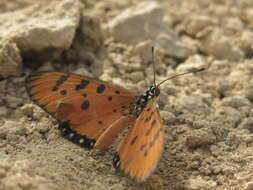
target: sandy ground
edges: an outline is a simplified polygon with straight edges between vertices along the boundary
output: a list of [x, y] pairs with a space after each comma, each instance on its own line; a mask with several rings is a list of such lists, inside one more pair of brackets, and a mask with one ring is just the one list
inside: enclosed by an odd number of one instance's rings
[[[133, 23], [137, 17], [131, 7], [138, 7], [139, 0], [128, 0], [120, 3], [115, 0], [99, 1], [80, 0], [77, 6], [79, 10], [77, 15], [71, 3], [63, 7], [72, 10], [65, 13], [70, 19], [65, 20], [67, 30], [52, 37], [47, 45], [47, 34], [44, 39], [36, 34], [29, 38], [29, 32], [19, 33], [11, 28], [15, 19], [17, 28], [21, 22], [30, 22], [33, 18], [41, 14], [45, 23], [51, 19], [62, 19], [62, 15], [46, 17], [50, 9], [45, 8], [41, 13], [37, 14], [38, 8], [30, 8], [37, 4], [32, 0], [0, 1], [0, 22], [6, 24], [0, 28], [2, 34], [0, 44], [0, 190], [28, 190], [33, 189], [42, 190], [71, 189], [75, 190], [86, 189], [136, 189], [197, 190], [215, 189], [220, 190], [253, 190], [253, 31], [253, 0], [214, 0], [210, 1], [198, 0], [181, 1], [176, 0], [158, 1], [159, 10], [153, 17], [144, 19], [149, 25], [159, 22], [159, 15], [162, 9], [165, 28], [159, 28], [150, 36], [131, 36], [127, 34], [135, 30]], [[141, 94], [152, 82], [152, 66], [150, 60], [150, 39], [158, 46], [157, 80], [161, 80], [174, 73], [178, 73], [193, 68], [206, 67], [205, 71], [197, 74], [181, 77], [169, 81], [162, 87], [159, 102], [161, 115], [166, 129], [165, 147], [156, 172], [143, 184], [137, 184], [126, 177], [116, 173], [112, 165], [112, 160], [116, 145], [112, 146], [108, 151], [88, 150], [75, 145], [62, 137], [57, 129], [57, 122], [30, 101], [25, 91], [24, 79], [27, 74], [45, 70], [67, 71], [99, 78], [125, 87]], [[130, 7], [130, 17], [121, 22], [130, 28], [123, 30], [120, 25], [114, 26], [115, 18]], [[155, 37], [161, 34], [169, 35], [165, 39], [175, 36], [164, 45]], [[40, 6], [45, 7], [51, 1], [44, 0]], [[36, 30], [37, 31], [44, 27], [52, 28], [50, 23]], [[56, 0], [53, 8], [61, 2]], [[72, 34], [67, 27], [74, 28]], [[65, 38], [62, 43], [56, 43]], [[137, 12], [144, 10], [137, 8]], [[30, 27], [23, 27], [25, 31]]]

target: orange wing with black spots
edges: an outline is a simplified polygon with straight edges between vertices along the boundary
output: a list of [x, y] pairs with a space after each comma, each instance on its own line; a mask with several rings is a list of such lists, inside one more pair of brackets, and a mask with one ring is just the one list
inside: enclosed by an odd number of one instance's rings
[[33, 101], [59, 121], [59, 126], [62, 131], [64, 136], [76, 143], [89, 148], [97, 147], [95, 148], [105, 149], [110, 145], [119, 132], [134, 122], [134, 118], [129, 113], [130, 106], [133, 102], [135, 98], [134, 94], [121, 87], [113, 85], [103, 81], [68, 73], [60, 72], [40, 72], [26, 78], [26, 88], [29, 95]]
[[149, 101], [142, 112], [137, 119], [133, 127], [121, 144], [114, 158], [114, 166], [130, 176], [130, 177], [135, 179], [139, 181], [144, 181], [152, 172], [155, 169], [160, 157], [163, 150], [164, 136], [164, 128], [161, 123], [159, 113], [156, 107], [157, 104], [155, 98]]

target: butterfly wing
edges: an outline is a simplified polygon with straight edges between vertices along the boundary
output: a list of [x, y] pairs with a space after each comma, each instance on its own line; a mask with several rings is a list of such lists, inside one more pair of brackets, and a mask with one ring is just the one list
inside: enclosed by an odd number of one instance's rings
[[113, 162], [115, 167], [118, 168], [131, 177], [139, 181], [144, 181], [152, 172], [156, 167], [163, 149], [164, 137], [164, 128], [161, 122], [160, 118], [159, 113], [156, 106], [156, 99], [151, 99], [145, 107], [143, 111], [139, 116], [136, 121], [133, 127], [121, 144], [117, 153], [114, 158]]
[[126, 127], [134, 121], [132, 117], [128, 114], [130, 105], [134, 101], [135, 95], [123, 88], [98, 80], [73, 74], [62, 72], [42, 72], [31, 75], [26, 78], [26, 88], [29, 95], [33, 101], [59, 121], [64, 136], [65, 136], [77, 144], [90, 148], [95, 147], [103, 149], [108, 147], [111, 143], [114, 137]]

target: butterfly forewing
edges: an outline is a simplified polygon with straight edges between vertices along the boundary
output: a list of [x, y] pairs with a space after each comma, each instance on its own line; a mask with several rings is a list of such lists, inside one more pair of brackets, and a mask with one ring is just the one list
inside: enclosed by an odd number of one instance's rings
[[[134, 94], [121, 87], [115, 86], [103, 81], [68, 73], [60, 72], [42, 72], [34, 75], [30, 75], [26, 80], [26, 85], [27, 91], [32, 100], [60, 122], [60, 127], [65, 130], [65, 135], [70, 135], [70, 139], [76, 136], [78, 137], [78, 141], [83, 142], [82, 136], [85, 140], [92, 139], [94, 144], [103, 133], [103, 138], [101, 139], [98, 148], [101, 147], [106, 148], [111, 140], [101, 140], [103, 139], [108, 139], [108, 135], [114, 138], [117, 134], [109, 132], [109, 128], [114, 129], [115, 125], [119, 127], [118, 133], [130, 124], [130, 119], [122, 119], [126, 117], [130, 117], [129, 112], [129, 106], [133, 103], [135, 96]], [[106, 146], [101, 143], [106, 142]]]
[[152, 98], [148, 103], [142, 112], [137, 119], [133, 127], [124, 140], [121, 144], [117, 153], [114, 159], [114, 165], [119, 168], [125, 173], [131, 177], [140, 181], [145, 180], [152, 172], [155, 168], [158, 162], [163, 149], [164, 133], [164, 129], [161, 123], [159, 113], [156, 107], [156, 100]]

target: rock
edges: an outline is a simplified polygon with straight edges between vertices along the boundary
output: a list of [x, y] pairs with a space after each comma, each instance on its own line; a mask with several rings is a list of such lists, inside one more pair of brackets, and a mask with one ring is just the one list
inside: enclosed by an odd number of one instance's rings
[[228, 135], [225, 142], [229, 147], [229, 149], [234, 149], [238, 148], [238, 147], [241, 143], [243, 139], [241, 135], [237, 132], [231, 131], [233, 132], [228, 133]]
[[[165, 23], [161, 21], [163, 18], [163, 11], [159, 4], [153, 1], [154, 2], [143, 2], [134, 7], [127, 9], [108, 23], [108, 29], [109, 31], [115, 39], [115, 40], [123, 42], [129, 44], [136, 44], [138, 43], [154, 37], [155, 33], [160, 33], [160, 30], [165, 30]], [[169, 33], [172, 33], [172, 31], [169, 27]]]
[[6, 121], [0, 128], [0, 137], [6, 137], [7, 135], [10, 136], [15, 135], [22, 136], [26, 134], [26, 129], [21, 123], [14, 121]]
[[[103, 62], [105, 58], [105, 54], [106, 54], [104, 46], [104, 37], [100, 24], [99, 20], [90, 16], [82, 14], [81, 13], [81, 18], [80, 23], [71, 47], [66, 53], [68, 60], [71, 61], [79, 62], [82, 64], [88, 64], [89, 66], [90, 71], [89, 72], [93, 73], [93, 75], [98, 77], [102, 74], [103, 68]], [[86, 69], [87, 71], [87, 66]]]
[[222, 107], [219, 107], [216, 111], [215, 115], [218, 117], [225, 123], [227, 122], [234, 127], [236, 127], [239, 122], [242, 118], [242, 114], [234, 108], [232, 107], [224, 106], [220, 106]]
[[170, 124], [175, 122], [177, 118], [176, 117], [172, 112], [164, 111], [165, 110], [161, 111], [160, 112], [161, 117], [165, 124]]
[[[166, 22], [163, 21], [163, 16], [164, 12], [160, 5], [154, 1], [146, 1], [138, 4], [137, 6], [127, 9], [110, 21], [107, 26], [107, 29], [116, 41], [122, 42], [127, 44], [136, 45], [144, 42], [148, 40], [153, 42], [152, 46], [156, 46], [164, 50], [165, 54], [179, 58], [185, 58], [192, 54], [192, 51], [188, 48], [184, 46], [184, 44], [180, 43], [176, 35]], [[140, 50], [140, 47], [145, 47], [142, 45], [138, 45]]]
[[212, 32], [210, 31], [203, 37], [201, 41], [202, 41], [200, 48], [201, 51], [208, 55], [211, 55], [218, 59], [225, 59], [233, 61], [238, 61], [242, 59], [244, 55], [240, 48], [231, 42], [231, 40], [227, 37], [223, 35], [221, 31], [217, 29], [215, 30], [212, 29]]
[[11, 108], [16, 108], [21, 105], [22, 105], [23, 101], [24, 100], [20, 97], [11, 96], [7, 98], [8, 106]]
[[248, 182], [246, 185], [245, 190], [253, 190], [253, 182], [251, 181], [252, 182]]
[[205, 28], [205, 27], [216, 24], [217, 22], [212, 18], [208, 16], [204, 15], [194, 15], [187, 19], [186, 27], [186, 31], [189, 35], [193, 36], [197, 36], [198, 32], [199, 32]]
[[210, 131], [206, 131], [203, 129], [197, 129], [199, 130], [194, 130], [188, 133], [186, 139], [186, 145], [191, 148], [196, 148], [202, 146], [203, 146], [214, 143], [216, 138], [215, 138], [214, 134]]
[[186, 63], [181, 64], [177, 67], [177, 71], [182, 72], [189, 71], [202, 68], [207, 68], [207, 62], [204, 58], [203, 56], [197, 54], [197, 55], [190, 56], [185, 62]]
[[[6, 90], [6, 88], [7, 80], [1, 80], [0, 83], [0, 93], [4, 93]], [[0, 102], [1, 104], [1, 99]]]
[[242, 96], [232, 96], [230, 97], [226, 97], [222, 99], [221, 104], [224, 106], [229, 106], [237, 109], [241, 107], [246, 106], [251, 104], [249, 100], [246, 98]]
[[219, 83], [216, 87], [216, 91], [218, 92], [220, 98], [225, 98], [223, 97], [229, 96], [229, 94], [231, 90], [232, 88], [233, 90], [233, 83], [229, 80], [225, 80], [221, 81]]
[[138, 82], [143, 80], [145, 78], [143, 74], [143, 72], [138, 71], [134, 71], [136, 72], [131, 72], [133, 73], [129, 74], [129, 77], [134, 81], [132, 82], [138, 83]]
[[17, 48], [16, 44], [10, 41], [2, 40], [4, 41], [0, 41], [0, 77], [6, 77], [16, 75], [19, 73], [21, 67], [22, 59], [20, 55], [19, 49]]
[[33, 104], [27, 104], [23, 105], [20, 109], [20, 110], [22, 113], [23, 114], [32, 116], [34, 111], [35, 105]]
[[248, 89], [245, 93], [245, 97], [252, 103], [253, 103], [253, 89]]
[[69, 48], [75, 35], [76, 29], [79, 23], [80, 15], [79, 2], [75, 0], [64, 0], [62, 1], [55, 1], [48, 3], [35, 4], [28, 7], [20, 10], [12, 11], [1, 14], [0, 23], [0, 38], [5, 39], [7, 38], [11, 40], [16, 43], [21, 52], [34, 51], [38, 51], [48, 49], [52, 49], [63, 50]]
[[253, 117], [249, 117], [244, 119], [243, 119], [239, 126], [239, 128], [246, 129], [247, 129], [251, 132], [253, 132]]
[[177, 107], [182, 110], [186, 110], [192, 113], [201, 114], [205, 113], [206, 114], [210, 113], [210, 108], [203, 102], [201, 97], [193, 96], [189, 96], [183, 95], [175, 101], [178, 103]]
[[139, 43], [135, 46], [135, 51], [134, 51], [138, 56], [139, 54], [141, 58], [144, 63], [148, 63], [148, 62], [152, 61], [152, 54], [151, 49], [153, 44], [152, 44], [151, 40], [146, 40], [148, 41], [144, 41]]
[[240, 45], [245, 53], [246, 58], [247, 57], [251, 57], [252, 56], [253, 48], [253, 32], [250, 30], [243, 30], [241, 34]]
[[13, 165], [6, 163], [4, 166], [3, 163], [0, 167], [3, 173], [3, 177], [1, 180], [1, 187], [4, 189], [9, 189], [7, 190], [16, 189], [29, 189], [40, 190], [44, 189], [53, 190], [57, 190], [61, 189], [57, 187], [57, 186], [50, 182], [46, 179], [37, 175], [33, 172], [32, 168], [29, 164], [30, 160], [29, 161], [25, 160], [18, 160], [20, 161], [16, 161]]
[[157, 38], [153, 40], [156, 42], [157, 46], [163, 49], [164, 53], [170, 56], [175, 57], [180, 59], [184, 59], [188, 57], [193, 54], [192, 50], [186, 46], [181, 42], [180, 41], [176, 36], [165, 34], [161, 33], [163, 34], [157, 34]]
[[228, 33], [234, 34], [235, 32], [242, 31], [244, 27], [244, 25], [242, 21], [241, 22], [240, 18], [236, 17], [229, 17], [231, 18], [226, 18], [225, 21], [224, 26]]
[[202, 177], [198, 176], [194, 178], [192, 178], [190, 179], [185, 182], [184, 189], [187, 190], [211, 190], [216, 188], [217, 184], [215, 181], [210, 180], [208, 181], [203, 179]]
[[6, 116], [8, 112], [8, 109], [6, 107], [2, 106], [0, 106], [0, 118], [2, 116]]

